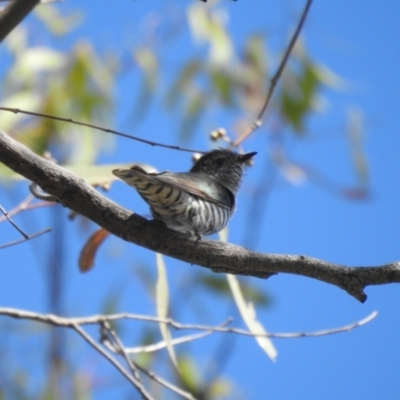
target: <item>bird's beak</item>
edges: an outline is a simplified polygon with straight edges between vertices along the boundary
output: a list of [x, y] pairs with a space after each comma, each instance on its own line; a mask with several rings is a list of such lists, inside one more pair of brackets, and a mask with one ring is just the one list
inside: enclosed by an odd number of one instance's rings
[[252, 152], [250, 153], [245, 154], [241, 155], [240, 156], [240, 161], [243, 163], [247, 162], [249, 160], [257, 154], [257, 152]]

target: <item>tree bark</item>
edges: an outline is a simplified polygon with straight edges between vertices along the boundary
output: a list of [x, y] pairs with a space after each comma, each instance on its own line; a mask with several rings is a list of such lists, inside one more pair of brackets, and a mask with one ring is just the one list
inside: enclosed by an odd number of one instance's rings
[[35, 6], [41, 1], [39, 0], [13, 0], [0, 14], [0, 42], [24, 19], [27, 14], [32, 11]]
[[367, 297], [364, 291], [365, 286], [400, 282], [400, 263], [396, 262], [386, 265], [374, 267], [347, 267], [304, 256], [267, 254], [257, 253], [238, 246], [223, 242], [204, 239], [197, 241], [195, 237], [190, 237], [153, 223], [109, 200], [84, 181], [63, 168], [39, 156], [0, 130], [0, 161], [17, 173], [40, 186], [45, 192], [53, 196], [64, 206], [88, 218], [113, 234], [127, 241], [174, 258], [211, 269], [211, 271], [265, 278], [278, 273], [289, 273], [313, 278], [339, 287], [363, 303]]

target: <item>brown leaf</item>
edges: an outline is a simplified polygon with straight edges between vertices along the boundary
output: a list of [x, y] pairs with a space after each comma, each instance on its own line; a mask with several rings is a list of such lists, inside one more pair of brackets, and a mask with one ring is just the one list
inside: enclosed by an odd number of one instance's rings
[[92, 234], [84, 246], [80, 254], [79, 261], [79, 268], [81, 272], [85, 272], [89, 271], [94, 264], [94, 258], [97, 251], [100, 246], [110, 233], [102, 228], [101, 228]]

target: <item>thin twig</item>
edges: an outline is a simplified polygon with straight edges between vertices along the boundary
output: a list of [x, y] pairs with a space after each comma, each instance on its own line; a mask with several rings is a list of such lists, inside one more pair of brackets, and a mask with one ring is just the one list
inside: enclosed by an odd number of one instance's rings
[[365, 318], [352, 324], [337, 328], [312, 332], [278, 333], [271, 333], [255, 334], [243, 329], [218, 326], [209, 326], [193, 324], [183, 324], [175, 321], [169, 318], [163, 318], [127, 313], [123, 313], [107, 315], [96, 315], [88, 317], [68, 318], [57, 316], [53, 314], [42, 314], [11, 308], [6, 308], [2, 307], [0, 310], [0, 315], [21, 319], [27, 319], [45, 323], [56, 326], [64, 326], [69, 327], [76, 325], [96, 324], [106, 321], [113, 321], [123, 319], [130, 319], [158, 323], [164, 323], [169, 325], [178, 330], [195, 330], [215, 332], [233, 333], [253, 337], [257, 336], [264, 337], [286, 339], [290, 338], [326, 336], [331, 334], [345, 332], [364, 325], [376, 317], [379, 314], [375, 311]]
[[[46, 201], [38, 202], [31, 204], [31, 202], [35, 199], [34, 195], [30, 194], [15, 207], [8, 211], [7, 213], [9, 217], [12, 217], [22, 212], [23, 212], [39, 208], [46, 207], [50, 206], [55, 204]], [[0, 217], [0, 223], [1, 223], [9, 218], [4, 215]]]
[[[31, 204], [30, 203], [35, 197], [32, 195], [30, 195], [18, 205], [12, 209], [8, 211], [8, 215], [11, 217], [23, 212], [39, 208], [46, 207], [54, 205], [54, 203], [52, 203], [45, 201], [35, 203]], [[1, 223], [7, 219], [5, 216], [1, 216], [0, 219], [0, 223]]]
[[[124, 349], [128, 354], [132, 354], [146, 352], [150, 352], [157, 351], [166, 347], [167, 345], [165, 341], [160, 342], [149, 345], [137, 347], [129, 348]], [[208, 331], [200, 333], [172, 339], [171, 342], [172, 345], [175, 345], [189, 342], [203, 338], [215, 332], [211, 331]], [[232, 317], [227, 319], [227, 320], [217, 326], [218, 327], [224, 327], [233, 321]]]
[[178, 394], [184, 398], [190, 400], [196, 400], [196, 398], [190, 393], [174, 385], [162, 378], [152, 371], [146, 369], [140, 366], [139, 364], [135, 363], [135, 366], [143, 373], [156, 382], [168, 389]]
[[153, 397], [147, 392], [145, 388], [143, 388], [142, 384], [129, 374], [121, 364], [110, 355], [88, 334], [85, 331], [78, 323], [73, 323], [69, 326], [81, 335], [84, 340], [108, 360], [112, 364], [117, 368], [119, 372], [127, 378], [136, 388], [140, 393], [143, 399], [149, 400], [153, 400]]
[[[11, 217], [27, 209], [28, 208], [30, 203], [34, 200], [34, 196], [30, 194], [15, 207], [7, 212], [10, 217]], [[3, 217], [0, 217], [0, 223], [7, 219], [4, 215]]]
[[368, 323], [374, 319], [378, 316], [378, 311], [373, 311], [370, 315], [360, 320], [350, 324], [337, 328], [305, 333], [300, 332], [296, 333], [284, 333], [276, 334], [270, 337], [288, 339], [306, 337], [314, 337], [325, 336], [333, 334], [347, 332], [364, 325]]
[[122, 342], [116, 333], [111, 327], [109, 321], [105, 321], [101, 323], [101, 342], [114, 351], [119, 354], [123, 356], [132, 373], [136, 380], [142, 384], [141, 378], [138, 370], [127, 353], [124, 346]]
[[[23, 236], [23, 239], [20, 239], [0, 245], [0, 249], [2, 249], [13, 246], [26, 241], [33, 239], [50, 231], [51, 231], [51, 228], [47, 228], [34, 234], [30, 235], [26, 234], [11, 218], [10, 214], [0, 205], [0, 210], [3, 214], [3, 218], [0, 218], [0, 223], [5, 220], [8, 220], [13, 227]], [[14, 208], [14, 214], [16, 214], [17, 213]], [[19, 208], [19, 211], [23, 209]]]
[[0, 205], [0, 210], [3, 214], [4, 216], [17, 231], [27, 240], [29, 239], [29, 235], [24, 232], [10, 217], [9, 215], [4, 208]]
[[[291, 39], [282, 59], [277, 71], [271, 80], [271, 84], [267, 93], [266, 99], [262, 108], [256, 120], [250, 128], [242, 134], [231, 144], [230, 148], [236, 147], [240, 144], [257, 129], [262, 126], [262, 120], [274, 92], [276, 85], [280, 78], [295, 44], [303, 26], [312, 2], [312, 0], [307, 0], [306, 4], [298, 24]], [[123, 133], [110, 129], [87, 123], [82, 122], [67, 118], [15, 108], [5, 107], [0, 107], [0, 110], [7, 111], [17, 114], [18, 113], [34, 116], [47, 118], [59, 121], [72, 123], [77, 125], [84, 126], [99, 130], [104, 132], [131, 139], [153, 146], [157, 146], [165, 148], [188, 152], [195, 152], [203, 154], [206, 152], [192, 149], [183, 148], [179, 146], [169, 145], [151, 141], [131, 135]]]
[[[136, 363], [133, 360], [128, 354], [128, 349], [124, 347], [121, 341], [114, 330], [109, 325], [108, 321], [106, 321], [101, 323], [101, 342], [111, 351], [118, 353], [124, 357], [132, 372], [138, 381], [140, 381], [140, 376], [137, 371], [139, 370], [161, 385], [185, 398], [189, 400], [195, 400], [193, 396], [188, 392], [185, 391], [163, 379], [153, 372], [147, 370]], [[211, 332], [204, 333], [202, 335], [213, 333]], [[113, 341], [111, 343], [110, 337]]]
[[[167, 345], [165, 341], [162, 341], [148, 345], [129, 348], [126, 348], [125, 351], [129, 354], [148, 353], [157, 351], [166, 348]], [[188, 343], [205, 337], [215, 332], [211, 331], [207, 331], [199, 333], [190, 335], [188, 335], [172, 339], [170, 343], [174, 346], [179, 344]]]
[[262, 126], [263, 121], [262, 121], [273, 94], [276, 86], [280, 78], [299, 35], [303, 26], [312, 2], [312, 0], [307, 0], [306, 4], [303, 11], [293, 35], [285, 52], [278, 68], [274, 76], [272, 77], [271, 82], [269, 89], [267, 93], [266, 99], [262, 108], [258, 115], [256, 120], [248, 130], [244, 132], [234, 141], [230, 147], [231, 148], [237, 147], [240, 144], [255, 131]]
[[47, 228], [45, 229], [27, 237], [27, 238], [15, 240], [16, 241], [9, 242], [5, 244], [0, 245], [0, 249], [2, 249], [13, 246], [18, 244], [35, 238], [51, 231], [51, 228]]
[[165, 148], [187, 152], [204, 154], [206, 152], [197, 150], [185, 148], [179, 146], [171, 145], [164, 144], [148, 140], [131, 135], [123, 133], [110, 129], [95, 125], [74, 120], [70, 118], [65, 118], [57, 116], [29, 111], [16, 108], [4, 107], [0, 107], [0, 110], [7, 111], [17, 114], [19, 113], [34, 116], [46, 118], [59, 121], [66, 122], [74, 124], [91, 128], [116, 135], [122, 137], [127, 138], [138, 141], [142, 143], [148, 144], [152, 146], [156, 146]]

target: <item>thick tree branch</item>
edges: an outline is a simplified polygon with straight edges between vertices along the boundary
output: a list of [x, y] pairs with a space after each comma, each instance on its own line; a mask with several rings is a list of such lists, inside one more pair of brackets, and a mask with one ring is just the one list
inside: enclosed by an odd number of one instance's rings
[[35, 154], [0, 130], [0, 161], [13, 170], [39, 185], [47, 193], [59, 199], [62, 205], [88, 218], [115, 235], [127, 241], [189, 263], [209, 268], [213, 271], [258, 277], [265, 277], [281, 272], [305, 276], [338, 286], [363, 303], [367, 299], [364, 290], [365, 286], [400, 282], [400, 262], [377, 267], [347, 267], [304, 256], [262, 254], [247, 250], [242, 247], [222, 242], [203, 239], [197, 243], [195, 239], [155, 224], [125, 209], [106, 198], [85, 182], [61, 167]]
[[35, 6], [41, 1], [39, 0], [16, 0], [11, 2], [0, 14], [0, 42], [24, 19], [27, 14], [32, 11]]

